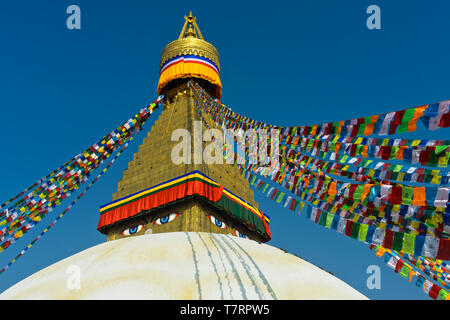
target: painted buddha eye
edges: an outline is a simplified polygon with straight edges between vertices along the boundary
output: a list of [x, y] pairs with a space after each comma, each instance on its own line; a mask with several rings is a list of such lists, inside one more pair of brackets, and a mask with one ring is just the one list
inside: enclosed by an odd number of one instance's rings
[[213, 216], [208, 216], [211, 222], [220, 228], [225, 229], [227, 228], [226, 224], [222, 221], [218, 219]]
[[243, 234], [239, 231], [238, 230], [234, 230], [234, 234], [239, 237], [242, 238], [248, 238], [247, 235]]
[[179, 216], [179, 214], [173, 213], [169, 214], [169, 215], [156, 219], [154, 223], [160, 225], [168, 223], [172, 221], [177, 217]]
[[142, 230], [144, 226], [140, 224], [141, 225], [138, 225], [124, 229], [121, 234], [125, 236], [128, 236], [136, 233]]

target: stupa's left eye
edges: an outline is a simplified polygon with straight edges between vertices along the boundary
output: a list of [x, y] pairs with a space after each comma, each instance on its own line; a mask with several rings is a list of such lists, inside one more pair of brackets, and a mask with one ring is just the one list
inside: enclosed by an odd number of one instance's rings
[[168, 215], [167, 216], [156, 219], [154, 223], [160, 225], [168, 223], [172, 221], [177, 217], [179, 216], [179, 214], [173, 213], [172, 213]]
[[134, 234], [142, 230], [144, 226], [142, 225], [137, 225], [132, 227], [126, 228], [126, 229], [122, 231], [122, 235], [127, 236]]
[[218, 219], [213, 216], [208, 216], [211, 222], [220, 228], [225, 229], [227, 228], [226, 224], [222, 221]]

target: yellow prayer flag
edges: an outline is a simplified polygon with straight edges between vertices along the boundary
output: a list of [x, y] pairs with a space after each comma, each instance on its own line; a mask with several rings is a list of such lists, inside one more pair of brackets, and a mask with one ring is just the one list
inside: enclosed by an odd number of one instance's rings
[[386, 251], [387, 250], [383, 247], [379, 247], [379, 248], [376, 254], [378, 257], [382, 257], [383, 255]]
[[14, 234], [14, 238], [16, 239], [22, 237], [23, 235], [23, 234], [22, 230], [20, 230]]

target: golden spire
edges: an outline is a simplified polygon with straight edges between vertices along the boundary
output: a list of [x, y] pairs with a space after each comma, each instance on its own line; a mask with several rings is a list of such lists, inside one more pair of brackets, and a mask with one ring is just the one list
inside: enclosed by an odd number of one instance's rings
[[[196, 17], [192, 16], [192, 12], [191, 10], [188, 16], [184, 16], [185, 22], [181, 32], [178, 38], [179, 39], [185, 38], [192, 37], [198, 38], [204, 40], [204, 39], [198, 26], [196, 22]], [[186, 31], [187, 26], [188, 30]]]

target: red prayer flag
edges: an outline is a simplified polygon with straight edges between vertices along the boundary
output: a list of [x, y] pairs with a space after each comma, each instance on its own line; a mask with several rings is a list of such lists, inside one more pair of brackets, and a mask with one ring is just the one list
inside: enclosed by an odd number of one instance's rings
[[394, 235], [394, 231], [390, 230], [385, 230], [385, 234], [384, 243], [383, 247], [389, 249], [391, 249], [392, 248]]
[[436, 258], [436, 259], [445, 260], [450, 260], [450, 239], [443, 239], [441, 238], [439, 242], [439, 246], [438, 251]]
[[435, 284], [434, 283], [429, 292], [429, 296], [435, 300], [436, 300], [438, 296], [441, 289], [440, 287]]
[[395, 268], [394, 272], [397, 273], [400, 271], [404, 264], [405, 263], [401, 260], [400, 259], [397, 263], [397, 264]]
[[391, 189], [391, 192], [389, 198], [389, 202], [392, 204], [401, 204], [402, 202], [402, 187], [397, 186], [393, 186]]
[[450, 111], [449, 113], [443, 114], [441, 118], [439, 123], [439, 127], [444, 127], [442, 128], [450, 127]]
[[352, 232], [353, 222], [354, 221], [348, 220], [347, 219], [345, 230], [345, 235], [349, 236], [350, 237]]

